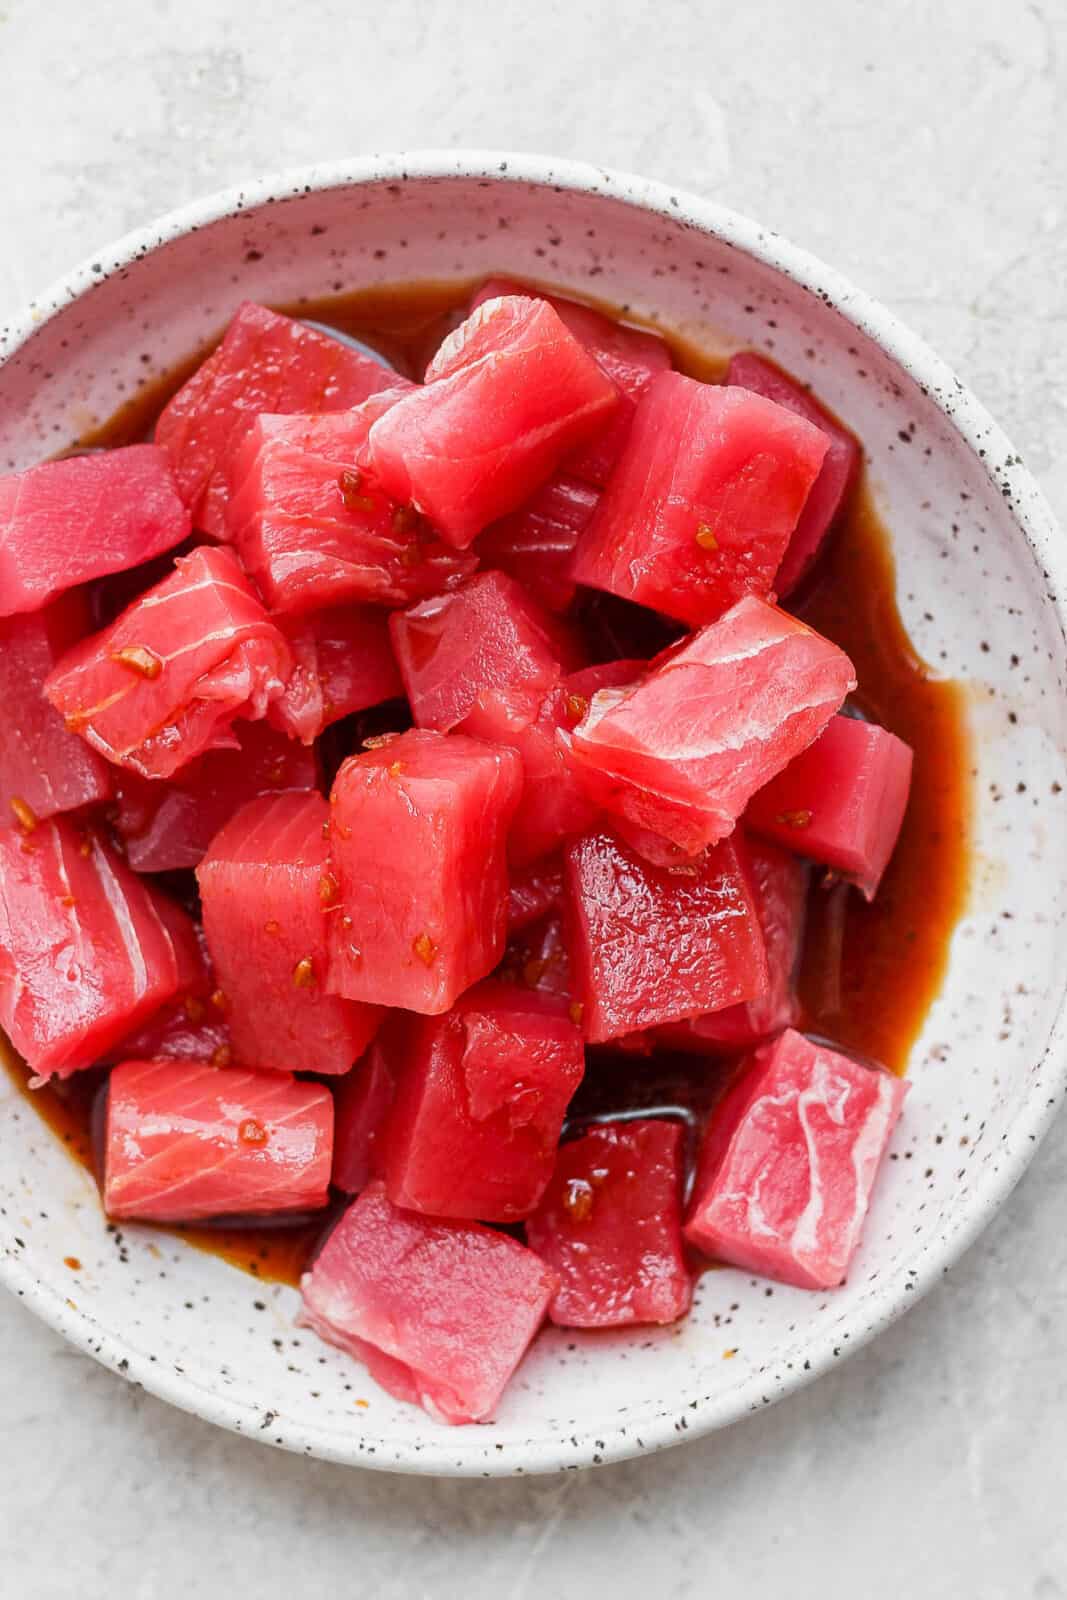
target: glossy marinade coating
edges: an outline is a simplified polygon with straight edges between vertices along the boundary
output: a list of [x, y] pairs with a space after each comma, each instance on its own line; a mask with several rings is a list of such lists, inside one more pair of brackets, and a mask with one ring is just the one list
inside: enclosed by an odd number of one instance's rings
[[895, 848], [907, 809], [913, 766], [913, 752], [905, 742], [878, 725], [843, 715], [832, 718], [824, 732], [752, 798], [745, 818], [749, 827], [785, 848], [841, 874], [856, 883], [868, 901], [872, 900]]
[[859, 470], [861, 454], [858, 442], [803, 388], [769, 360], [749, 351], [731, 357], [725, 383], [760, 394], [811, 422], [828, 436], [829, 444], [819, 472], [808, 495], [775, 578], [775, 589], [780, 599], [787, 597], [810, 571], [827, 533], [836, 521]]
[[148, 882], [136, 875], [98, 829], [58, 817], [38, 823], [27, 835], [16, 829], [0, 829], [0, 1023], [21, 1055], [38, 1076], [65, 1075], [93, 1064], [115, 1043], [180, 990], [186, 956], [181, 943], [195, 938], [190, 919]]
[[548, 1309], [552, 1322], [569, 1327], [615, 1327], [643, 1323], [669, 1323], [688, 1312], [693, 1287], [683, 1254], [682, 1232], [683, 1130], [681, 1123], [652, 1117], [601, 1124], [561, 1146], [545, 1198], [526, 1224], [527, 1243], [559, 1274], [560, 1285]]
[[89, 610], [84, 593], [74, 591], [62, 596], [40, 610], [0, 620], [0, 702], [5, 710], [0, 726], [0, 826], [45, 817], [108, 800], [112, 786], [112, 768], [65, 724], [62, 717], [43, 697], [43, 684], [61, 656], [89, 631]]
[[328, 987], [349, 998], [431, 1014], [447, 1011], [462, 991], [491, 971], [503, 953], [507, 913], [506, 834], [521, 788], [521, 767], [514, 751], [461, 735], [411, 730], [343, 762], [331, 792], [329, 829], [331, 869], [338, 883], [338, 898], [328, 914], [330, 949]]
[[265, 722], [241, 722], [233, 730], [233, 747], [209, 751], [181, 768], [171, 779], [148, 779], [127, 769], [114, 770], [115, 801], [111, 819], [131, 865], [139, 872], [160, 872], [196, 868], [218, 832], [240, 807], [257, 797], [317, 787], [321, 767], [316, 753], [293, 742]]
[[255, 419], [236, 454], [226, 462], [231, 497], [227, 510], [227, 528], [245, 566], [271, 608], [281, 615], [352, 603], [398, 606], [441, 592], [475, 570], [476, 557], [443, 544], [427, 521], [387, 492], [364, 467], [369, 427], [413, 386], [396, 384], [352, 410], [321, 416], [262, 416]]
[[635, 688], [595, 695], [582, 723], [558, 737], [588, 797], [645, 837], [666, 842], [652, 858], [669, 864], [673, 857], [693, 855], [730, 834], [750, 798], [807, 746], [827, 724], [857, 682], [850, 660], [838, 647], [778, 608], [751, 596], [739, 601], [728, 613], [664, 654]]
[[671, 369], [671, 353], [663, 338], [649, 331], [617, 320], [576, 301], [530, 289], [507, 279], [491, 278], [479, 290], [470, 303], [472, 311], [489, 299], [516, 295], [547, 300], [572, 335], [588, 350], [617, 391], [618, 399], [611, 417], [589, 442], [578, 447], [566, 459], [564, 466], [577, 478], [597, 487], [604, 485], [626, 444], [637, 403], [657, 372]]
[[220, 344], [165, 406], [156, 424], [155, 440], [170, 460], [182, 498], [198, 530], [221, 540], [228, 536], [226, 515], [230, 487], [224, 463], [237, 449], [257, 416], [263, 413], [328, 412], [349, 409], [397, 380], [375, 360], [328, 336], [249, 300], [239, 307]]
[[407, 394], [371, 427], [367, 458], [369, 468], [389, 495], [423, 513], [449, 542], [462, 549], [494, 521], [518, 508], [542, 485], [572, 448], [592, 437], [612, 413], [618, 400], [615, 387], [547, 303], [514, 296], [483, 303], [443, 344], [427, 370], [425, 385]]
[[393, 1028], [382, 1045], [396, 1080], [396, 1095], [385, 1132], [381, 1168], [390, 1198], [396, 1204], [438, 1216], [505, 1222], [525, 1217], [536, 1205], [549, 1179], [566, 1109], [584, 1074], [582, 1035], [569, 1016], [566, 1002], [533, 991], [521, 983], [484, 982], [468, 991], [451, 1011], [441, 1017], [412, 1019]]
[[105, 1144], [104, 1203], [108, 1215], [172, 1223], [228, 1215], [258, 1215], [315, 1210], [327, 1201], [332, 1147], [333, 1105], [328, 1089], [281, 1073], [253, 1073], [192, 1061], [125, 1061], [110, 1074]]
[[331, 873], [324, 828], [330, 809], [317, 791], [260, 798], [241, 808], [218, 834], [197, 871], [206, 937], [226, 1005], [235, 1059], [248, 1067], [333, 1074], [346, 1073], [365, 1049], [382, 1019], [382, 1010], [328, 993], [327, 915], [339, 889]]
[[576, 549], [571, 575], [580, 583], [606, 590], [698, 628], [716, 619], [747, 594], [765, 598], [774, 594], [775, 576], [828, 446], [826, 435], [805, 420], [744, 389], [702, 384], [672, 371], [656, 376], [638, 405], [626, 449]]
[[72, 729], [109, 760], [149, 778], [166, 778], [206, 751], [234, 743], [230, 728], [236, 717], [258, 719], [283, 691], [293, 663], [288, 644], [258, 598], [231, 550], [204, 546], [177, 560], [173, 573], [137, 599], [109, 627], [77, 644], [61, 659], [46, 682], [45, 693]]
[[593, 833], [568, 846], [564, 855], [573, 985], [587, 1039], [597, 1042], [753, 999], [765, 992], [768, 981], [767, 959], [745, 864], [732, 840], [725, 841], [682, 875], [644, 861], [607, 833]]

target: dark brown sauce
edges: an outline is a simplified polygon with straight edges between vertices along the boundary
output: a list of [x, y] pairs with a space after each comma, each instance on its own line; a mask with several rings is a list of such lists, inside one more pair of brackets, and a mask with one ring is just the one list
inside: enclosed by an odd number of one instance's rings
[[[805, 1027], [901, 1072], [945, 969], [951, 933], [966, 901], [969, 859], [968, 766], [961, 687], [936, 678], [914, 652], [896, 608], [894, 570], [886, 534], [862, 481], [814, 575], [792, 610], [848, 651], [858, 671], [857, 707], [910, 743], [916, 753], [911, 799], [900, 842], [873, 905], [843, 884], [813, 886], [800, 984]], [[426, 283], [282, 305], [277, 309], [330, 326], [373, 347], [403, 374], [416, 378], [470, 296], [471, 283]], [[724, 1067], [704, 1060], [618, 1056], [594, 1060], [573, 1111], [575, 1124], [641, 1108], [680, 1117], [692, 1136], [724, 1078]], [[294, 1222], [158, 1229], [219, 1256], [265, 1281], [298, 1282], [328, 1221], [322, 1215]], [[29, 1091], [24, 1067], [10, 1060], [11, 1077], [76, 1159], [93, 1168], [92, 1107], [101, 1083], [100, 1074], [79, 1074], [67, 1084]], [[113, 447], [145, 438], [165, 404], [210, 350], [210, 345], [160, 379], [144, 382], [137, 395], [79, 441], [80, 448]], [[722, 378], [725, 362], [692, 346], [671, 340], [678, 369], [709, 382]]]
[[887, 538], [866, 486], [861, 483], [842, 524], [795, 610], [800, 617], [846, 650], [856, 667], [859, 688], [854, 698], [857, 708], [912, 746], [915, 758], [909, 804], [899, 842], [872, 904], [843, 884], [816, 883], [811, 894], [800, 989], [807, 1027], [901, 1072], [944, 974], [952, 931], [963, 910], [968, 892], [970, 818], [969, 765], [962, 685], [937, 678], [916, 655], [896, 609], [894, 568]]
[[327, 1224], [323, 1215], [294, 1222], [265, 1221], [260, 1226], [246, 1221], [210, 1227], [168, 1227], [165, 1231], [184, 1240], [199, 1249], [218, 1256], [244, 1271], [264, 1281], [298, 1285], [302, 1274], [309, 1266]]

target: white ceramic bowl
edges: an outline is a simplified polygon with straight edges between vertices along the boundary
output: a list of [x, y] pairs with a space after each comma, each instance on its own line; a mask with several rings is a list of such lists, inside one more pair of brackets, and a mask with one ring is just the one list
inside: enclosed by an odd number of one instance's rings
[[848, 1286], [826, 1296], [764, 1285], [734, 1270], [704, 1275], [692, 1317], [679, 1327], [624, 1336], [547, 1332], [521, 1368], [491, 1426], [449, 1429], [383, 1395], [356, 1365], [294, 1325], [296, 1291], [259, 1284], [215, 1259], [136, 1226], [108, 1233], [93, 1184], [18, 1096], [0, 1081], [0, 1274], [10, 1289], [79, 1347], [176, 1405], [261, 1440], [327, 1458], [389, 1469], [474, 1475], [542, 1472], [620, 1458], [705, 1432], [781, 1397], [886, 1326], [946, 1271], [1001, 1203], [1025, 1167], [1063, 1092], [1067, 1068], [1062, 1008], [1067, 980], [1067, 830], [1062, 826], [1067, 707], [1064, 691], [1067, 560], [1044, 500], [1004, 436], [941, 361], [885, 311], [804, 252], [720, 206], [643, 181], [539, 157], [441, 153], [360, 159], [258, 183], [191, 206], [105, 250], [59, 283], [0, 335], [0, 469], [25, 466], [56, 450], [222, 327], [241, 296], [274, 302], [403, 280], [466, 277], [502, 269], [597, 295], [712, 345], [768, 348], [853, 425], [869, 450], [871, 477], [893, 533], [902, 612], [921, 653], [943, 673], [968, 680], [974, 755], [975, 882], [942, 991], [912, 1057], [912, 1091]]

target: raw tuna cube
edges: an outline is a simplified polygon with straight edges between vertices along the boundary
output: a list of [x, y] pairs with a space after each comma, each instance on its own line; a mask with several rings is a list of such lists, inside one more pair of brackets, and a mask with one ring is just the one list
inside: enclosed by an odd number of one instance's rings
[[180, 971], [173, 930], [183, 914], [132, 872], [112, 847], [91, 830], [80, 829], [64, 816], [37, 824], [26, 837], [12, 829], [0, 829], [0, 1025], [37, 1076], [65, 1075], [91, 1064], [179, 990]]
[[752, 795], [818, 736], [856, 683], [851, 661], [839, 648], [782, 611], [750, 596], [665, 657], [634, 690], [597, 693], [584, 720], [570, 733], [557, 735], [590, 799], [636, 828], [660, 835], [688, 857], [729, 834]]
[[382, 492], [360, 464], [372, 420], [387, 411], [403, 391], [394, 387], [354, 410], [319, 418], [262, 416], [255, 421], [229, 466], [232, 497], [228, 510], [228, 528], [244, 563], [274, 612], [299, 612], [354, 602], [399, 605], [442, 591], [476, 569], [477, 557], [446, 548], [423, 519]]
[[507, 843], [510, 861], [520, 868], [556, 850], [563, 839], [585, 831], [596, 823], [599, 813], [556, 738], [558, 729], [571, 730], [587, 713], [590, 700], [599, 690], [632, 685], [648, 668], [644, 661], [623, 660], [568, 674], [545, 699], [536, 720], [509, 740], [519, 752], [523, 762], [524, 788]]
[[822, 735], [752, 798], [746, 817], [749, 827], [802, 856], [826, 866], [855, 882], [869, 901], [873, 898], [895, 847], [907, 807], [913, 762], [912, 748], [884, 728], [842, 714], [833, 718]]
[[214, 1068], [206, 1062], [126, 1061], [113, 1068], [109, 1079], [105, 1158], [104, 1207], [109, 1216], [161, 1222], [187, 1222], [216, 1216], [257, 1215], [316, 1210], [328, 1201], [334, 1106], [328, 1088], [283, 1075]]
[[174, 957], [177, 983], [175, 998], [193, 991], [200, 992], [210, 977], [210, 965], [202, 930], [185, 909], [174, 899], [151, 884], [144, 884], [151, 895], [155, 909], [169, 935]]
[[618, 402], [615, 388], [546, 302], [509, 297], [485, 303], [446, 339], [427, 370], [425, 386], [411, 392], [371, 426], [367, 463], [387, 493], [426, 514], [449, 543], [464, 549], [486, 526], [523, 505], [574, 447], [592, 437], [610, 416]]
[[417, 726], [446, 732], [457, 726], [476, 737], [504, 740], [531, 724], [548, 692], [560, 678], [560, 643], [547, 616], [528, 600], [517, 582], [503, 573], [489, 572], [475, 576], [453, 591], [391, 615], [389, 623], [394, 652]]
[[192, 552], [203, 540], [193, 533], [173, 549], [135, 567], [111, 574], [90, 583], [84, 589], [90, 617], [90, 625], [84, 632], [98, 632], [111, 624], [132, 604], [148, 591], [173, 573], [175, 560]]
[[395, 1092], [394, 1077], [380, 1033], [366, 1054], [352, 1071], [339, 1080], [335, 1094], [335, 1128], [332, 1185], [348, 1194], [358, 1194], [372, 1177], [382, 1176], [382, 1137]]
[[550, 1320], [565, 1327], [610, 1327], [641, 1323], [669, 1323], [688, 1312], [693, 1289], [683, 1256], [682, 1223], [683, 1127], [679, 1122], [650, 1118], [602, 1124], [560, 1147], [552, 1180], [539, 1208], [526, 1222], [527, 1244], [559, 1275], [560, 1286], [549, 1307]]
[[522, 508], [492, 525], [478, 540], [478, 551], [484, 565], [506, 572], [519, 581], [533, 599], [551, 613], [565, 612], [574, 598], [576, 585], [570, 575], [571, 560], [578, 538], [590, 519], [600, 496], [594, 488], [576, 478], [561, 474], [547, 482]]
[[686, 1021], [667, 1025], [657, 1032], [660, 1040], [686, 1052], [718, 1054], [749, 1049], [797, 1022], [800, 1010], [794, 984], [805, 920], [807, 872], [796, 858], [753, 836], [745, 839], [750, 881], [768, 960], [768, 987], [760, 998]]
[[809, 570], [821, 546], [824, 536], [836, 519], [860, 465], [860, 450], [857, 441], [815, 399], [771, 362], [748, 351], [731, 358], [725, 382], [761, 395], [810, 421], [829, 437], [829, 446], [821, 468], [807, 499], [774, 582], [779, 597], [788, 596]]
[[283, 695], [268, 708], [268, 720], [290, 736], [310, 746], [326, 726], [346, 716], [403, 695], [403, 686], [391, 648], [387, 617], [368, 608], [347, 607], [318, 612], [288, 620], [282, 626], [294, 658], [294, 667]]
[[537, 1204], [549, 1180], [566, 1108], [583, 1075], [584, 1057], [581, 1033], [567, 1015], [566, 1002], [550, 1002], [522, 987], [489, 982], [472, 989], [446, 1016], [414, 1019], [393, 1041], [397, 1091], [386, 1132], [383, 1171], [389, 1197], [395, 1204], [437, 1216], [507, 1222], [526, 1216]]
[[36, 610], [63, 591], [101, 576], [136, 566], [182, 542], [190, 532], [190, 517], [181, 502], [165, 455], [153, 445], [142, 444], [43, 463], [18, 474], [0, 476], [0, 617]]
[[742, 389], [708, 385], [672, 372], [656, 376], [638, 406], [626, 448], [590, 523], [578, 543], [571, 573], [578, 582], [622, 596], [696, 627], [715, 620], [745, 595], [770, 596], [776, 573], [828, 447], [826, 434], [782, 407]]
[[208, 749], [235, 746], [230, 726], [235, 717], [262, 718], [270, 701], [282, 695], [293, 662], [286, 641], [259, 602], [231, 551], [203, 546], [175, 563], [175, 572], [129, 607], [112, 625], [78, 644], [63, 657], [46, 681], [45, 694], [71, 727], [109, 760], [150, 778], [166, 778]]
[[209, 751], [168, 780], [150, 780], [128, 771], [116, 775], [117, 807], [113, 825], [124, 842], [129, 864], [142, 873], [196, 868], [216, 834], [240, 807], [256, 797], [315, 788], [320, 771], [315, 755], [262, 722], [240, 724], [234, 734], [235, 748]]
[[388, 1201], [382, 1184], [375, 1182], [348, 1208], [303, 1281], [303, 1323], [364, 1363], [377, 1382], [397, 1398], [423, 1406], [436, 1419], [450, 1423], [481, 1421], [491, 1416], [506, 1384], [539, 1327], [557, 1282], [551, 1270], [515, 1239], [475, 1224], [436, 1220], [397, 1209]]
[[330, 813], [326, 801], [316, 792], [257, 799], [241, 809], [217, 836], [197, 871], [207, 941], [226, 1003], [235, 1059], [251, 1067], [332, 1074], [347, 1072], [365, 1049], [382, 1018], [378, 1008], [360, 1005], [326, 992], [327, 950], [327, 908], [335, 903], [338, 888], [329, 868], [324, 826]]
[[559, 702], [558, 719], [563, 726], [572, 727], [586, 715], [593, 696], [601, 690], [631, 689], [649, 670], [648, 660], [624, 657], [583, 667], [566, 675], [559, 686], [562, 698]]
[[508, 896], [508, 936], [538, 921], [551, 912], [559, 910], [563, 899], [563, 870], [561, 858], [555, 857], [543, 859], [511, 873]]
[[43, 698], [43, 683], [59, 657], [88, 630], [88, 609], [82, 594], [71, 592], [36, 613], [0, 620], [0, 702], [4, 706], [0, 727], [0, 824], [23, 823], [104, 801], [111, 792], [110, 770], [107, 764], [77, 736], [66, 729], [59, 713]]
[[156, 427], [156, 440], [172, 462], [181, 495], [198, 529], [217, 538], [225, 538], [228, 484], [224, 466], [261, 413], [323, 413], [348, 409], [396, 383], [396, 377], [367, 355], [289, 318], [247, 301], [238, 308], [220, 345], [165, 407]]
[[604, 820], [609, 821], [617, 837], [640, 857], [654, 865], [670, 868], [685, 864], [699, 858], [701, 851], [684, 851], [677, 844], [660, 834], [638, 825], [624, 815], [614, 814]]
[[685, 1232], [689, 1241], [713, 1258], [804, 1288], [831, 1288], [843, 1282], [858, 1245], [880, 1161], [902, 1107], [908, 1084], [884, 1071], [867, 1067], [790, 1029], [755, 1053], [750, 1067], [721, 1102], [708, 1125]]
[[540, 294], [505, 279], [490, 279], [472, 300], [472, 311], [487, 300], [507, 295], [520, 295], [547, 300], [571, 333], [590, 353], [618, 390], [619, 400], [613, 416], [597, 436], [567, 459], [568, 470], [594, 484], [604, 485], [626, 442], [637, 402], [657, 372], [671, 369], [671, 353], [663, 340], [652, 333], [619, 322], [573, 300]]
[[595, 1042], [753, 999], [766, 992], [769, 967], [745, 865], [733, 840], [725, 840], [698, 863], [679, 873], [644, 862], [607, 834], [592, 834], [567, 847], [564, 859], [575, 997], [581, 1006], [585, 1037]]
[[539, 996], [560, 998], [568, 1002], [568, 1014], [576, 1025], [580, 1025], [582, 1009], [574, 1000], [570, 957], [561, 914], [554, 912], [520, 932], [510, 939], [497, 975], [508, 982], [520, 983]]
[[224, 1007], [225, 999], [219, 990], [201, 928], [190, 923], [184, 912], [160, 896], [158, 904], [163, 921], [171, 927], [178, 963], [178, 989], [175, 995], [146, 1021], [107, 1050], [102, 1058], [106, 1062], [171, 1059], [208, 1061], [217, 1066], [229, 1065], [233, 1053]]
[[127, 1061], [133, 1059], [198, 1061], [221, 1067], [232, 1063], [232, 1049], [226, 1017], [211, 1002], [211, 991], [205, 996], [194, 994], [168, 1002], [142, 1026], [134, 1030], [105, 1053], [104, 1062]]
[[507, 884], [504, 843], [521, 785], [521, 769], [516, 753], [466, 737], [413, 730], [343, 762], [331, 792], [330, 842], [331, 866], [340, 894], [328, 917], [330, 945], [329, 988], [352, 999], [432, 1014], [448, 1011], [461, 992], [491, 971], [503, 952], [507, 913]]

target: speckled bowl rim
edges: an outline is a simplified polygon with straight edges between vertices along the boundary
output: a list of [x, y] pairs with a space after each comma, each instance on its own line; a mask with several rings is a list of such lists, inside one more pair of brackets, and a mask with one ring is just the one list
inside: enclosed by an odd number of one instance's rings
[[[834, 309], [882, 348], [936, 404], [1006, 501], [1044, 576], [1047, 593], [1067, 638], [1067, 548], [1044, 495], [990, 415], [942, 360], [888, 310], [809, 253], [742, 215], [711, 201], [653, 181], [591, 165], [527, 153], [434, 150], [361, 156], [287, 171], [192, 202], [105, 248], [65, 275], [0, 331], [0, 366], [47, 321], [98, 284], [182, 235], [270, 203], [323, 191], [372, 183], [451, 178], [546, 186], [613, 199], [711, 235], [778, 272]], [[422, 1436], [406, 1458], [377, 1459], [366, 1452], [366, 1434], [340, 1445], [336, 1433], [273, 1416], [267, 1443], [340, 1463], [422, 1474], [496, 1476], [542, 1473], [609, 1462], [656, 1451], [727, 1425], [821, 1376], [839, 1354], [840, 1331], [829, 1332], [792, 1371], [756, 1372], [724, 1397], [681, 1396], [590, 1428], [584, 1437], [498, 1445], [478, 1427]], [[892, 1324], [948, 1271], [991, 1219], [1027, 1168], [1067, 1089], [1067, 993], [1063, 994], [1025, 1101], [1003, 1136], [996, 1167], [987, 1168], [938, 1237], [877, 1281], [861, 1304], [859, 1325], [849, 1328], [848, 1354]], [[0, 1256], [0, 1281], [46, 1323], [77, 1347], [161, 1399], [213, 1423], [262, 1439], [260, 1411], [169, 1370], [70, 1303], [60, 1289], [37, 1278], [19, 1256]]]

